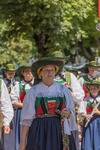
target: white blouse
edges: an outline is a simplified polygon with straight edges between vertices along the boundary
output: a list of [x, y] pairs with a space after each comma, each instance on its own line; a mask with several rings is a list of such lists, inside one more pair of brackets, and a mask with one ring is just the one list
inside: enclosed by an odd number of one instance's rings
[[[16, 101], [20, 101], [20, 89], [19, 85], [20, 83], [18, 82], [17, 81], [11, 90], [11, 91], [10, 95], [11, 99], [13, 105]], [[32, 88], [31, 87], [28, 83], [23, 80], [22, 79], [21, 84], [24, 86], [25, 86], [25, 90]], [[32, 84], [34, 81], [35, 80], [32, 80]]]

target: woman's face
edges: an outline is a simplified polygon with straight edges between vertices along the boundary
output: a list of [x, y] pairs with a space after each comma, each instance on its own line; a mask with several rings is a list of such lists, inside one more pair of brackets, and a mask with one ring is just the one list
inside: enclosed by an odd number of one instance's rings
[[94, 86], [92, 85], [88, 87], [90, 92], [92, 96], [92, 97], [96, 97], [98, 95], [99, 91], [99, 87], [98, 86]]
[[25, 81], [29, 81], [32, 80], [33, 76], [31, 70], [31, 68], [27, 68], [23, 70], [22, 73], [23, 76]]
[[53, 81], [55, 77], [55, 72], [56, 74], [55, 70], [55, 66], [51, 65], [47, 65], [43, 67], [40, 73], [40, 77], [42, 78], [43, 83], [49, 86], [53, 84]]

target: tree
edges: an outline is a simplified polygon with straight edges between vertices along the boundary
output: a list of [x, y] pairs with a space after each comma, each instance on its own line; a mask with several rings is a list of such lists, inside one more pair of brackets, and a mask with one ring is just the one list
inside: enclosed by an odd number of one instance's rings
[[[1, 0], [0, 2], [1, 26], [0, 38], [1, 40], [0, 48], [1, 47], [0, 51], [4, 51], [5, 49], [5, 52], [2, 58], [6, 57], [5, 61], [8, 61], [13, 59], [14, 62], [18, 62], [20, 64], [25, 63], [29, 58], [33, 56], [34, 53], [38, 52], [40, 58], [41, 57], [48, 56], [51, 52], [58, 49], [63, 50], [64, 48], [73, 50], [76, 47], [80, 47], [83, 52], [84, 49], [84, 51], [89, 47], [91, 47], [98, 48], [97, 41], [99, 41], [100, 36], [98, 32], [98, 31], [95, 30], [95, 24], [98, 22], [97, 17], [97, 4], [98, 3], [93, 0], [83, 0], [85, 1], [79, 0], [74, 1], [72, 0], [15, 0]], [[0, 63], [4, 62], [2, 61], [2, 59]]]

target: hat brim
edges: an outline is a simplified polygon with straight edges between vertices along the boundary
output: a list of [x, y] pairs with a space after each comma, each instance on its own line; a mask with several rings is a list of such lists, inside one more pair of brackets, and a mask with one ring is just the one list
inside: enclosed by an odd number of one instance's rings
[[28, 68], [31, 68], [31, 66], [22, 66], [20, 67], [16, 70], [16, 72], [17, 76], [22, 77], [23, 77], [22, 72], [23, 71]]
[[44, 66], [51, 65], [55, 66], [56, 71], [56, 75], [62, 70], [63, 66], [63, 62], [58, 60], [56, 60], [49, 58], [51, 59], [44, 59], [37, 61], [36, 62], [32, 64], [32, 72], [35, 77], [39, 77], [39, 74], [41, 70]]
[[100, 64], [95, 63], [97, 62], [93, 63], [88, 63], [90, 62], [86, 63], [85, 67], [100, 67]]
[[16, 69], [3, 69], [2, 67], [2, 71], [4, 72], [9, 71], [16, 71]]
[[89, 86], [100, 86], [100, 82], [87, 82], [86, 85]]

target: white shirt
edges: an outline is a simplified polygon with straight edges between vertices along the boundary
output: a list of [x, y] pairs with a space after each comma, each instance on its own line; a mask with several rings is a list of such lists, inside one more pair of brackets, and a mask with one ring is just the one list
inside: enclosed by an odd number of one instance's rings
[[83, 100], [84, 96], [84, 91], [81, 86], [80, 83], [74, 74], [70, 73], [71, 77], [71, 87], [73, 94], [73, 98], [74, 102], [79, 103]]
[[[71, 85], [69, 85], [72, 91], [73, 95], [73, 101], [78, 104], [79, 103], [83, 100], [84, 96], [84, 91], [81, 86], [79, 81], [74, 74], [69, 72], [70, 76], [70, 82], [69, 80], [70, 84]], [[65, 72], [64, 71], [62, 72], [61, 73], [65, 80], [66, 80], [67, 76]], [[59, 79], [57, 78], [61, 79], [60, 78], [59, 74], [56, 78]]]
[[1, 92], [0, 90], [1, 94], [0, 100], [1, 98], [0, 103], [1, 101], [1, 109], [3, 116], [3, 125], [6, 126], [4, 125], [9, 125], [12, 119], [14, 114], [13, 113], [13, 109], [10, 98], [6, 85], [2, 79], [1, 80]]

